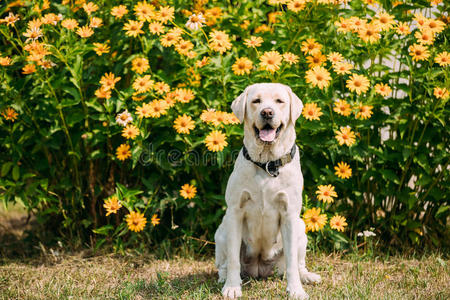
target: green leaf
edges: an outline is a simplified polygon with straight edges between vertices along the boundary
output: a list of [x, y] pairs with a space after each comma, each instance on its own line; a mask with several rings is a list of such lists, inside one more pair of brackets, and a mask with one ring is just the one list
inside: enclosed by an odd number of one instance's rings
[[114, 229], [113, 225], [106, 225], [104, 226], [103, 226], [99, 228], [93, 230], [94, 233], [102, 235], [108, 235], [109, 231], [113, 230]]
[[12, 173], [12, 177], [14, 181], [17, 181], [19, 179], [20, 175], [20, 169], [18, 165], [15, 165], [13, 168]]
[[393, 181], [395, 183], [399, 184], [399, 179], [397, 175], [391, 170], [387, 169], [381, 169], [380, 172], [381, 173], [383, 178], [388, 181]]
[[1, 177], [3, 177], [7, 175], [13, 165], [13, 162], [7, 162], [2, 165], [1, 173]]

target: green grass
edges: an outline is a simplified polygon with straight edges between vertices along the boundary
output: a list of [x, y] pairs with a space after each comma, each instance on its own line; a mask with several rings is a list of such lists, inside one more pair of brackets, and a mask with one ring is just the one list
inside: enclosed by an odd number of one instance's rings
[[[200, 260], [177, 258], [170, 260], [159, 260], [146, 255], [140, 256], [124, 256], [108, 255], [84, 258], [80, 255], [74, 256], [58, 255], [54, 254], [27, 261], [4, 260], [0, 268], [0, 299], [179, 299], [221, 299], [220, 291], [221, 285], [217, 283], [217, 275], [212, 259]], [[377, 258], [363, 259], [359, 256], [351, 255], [343, 258], [336, 255], [314, 254], [310, 253], [308, 257], [309, 268], [322, 276], [323, 282], [317, 285], [306, 285], [305, 289], [312, 299], [450, 299], [450, 274], [449, 261], [443, 259], [438, 255], [431, 255], [416, 259], [408, 259], [394, 256], [384, 260]], [[286, 282], [281, 278], [273, 277], [266, 280], [243, 280], [243, 299], [275, 299], [286, 298]]]

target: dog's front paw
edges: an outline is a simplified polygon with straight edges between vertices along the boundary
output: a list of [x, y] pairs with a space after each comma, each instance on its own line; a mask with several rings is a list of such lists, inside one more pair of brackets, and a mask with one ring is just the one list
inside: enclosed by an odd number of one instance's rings
[[320, 283], [321, 281], [321, 276], [315, 273], [304, 271], [305, 272], [300, 272], [300, 274], [301, 282], [304, 284], [311, 284]]
[[308, 294], [307, 294], [301, 286], [297, 286], [299, 287], [287, 287], [287, 291], [291, 299], [301, 300], [305, 300], [309, 298]]
[[240, 286], [236, 286], [232, 287], [228, 286], [224, 286], [222, 290], [222, 294], [225, 298], [234, 299], [235, 299], [242, 296], [242, 291]]

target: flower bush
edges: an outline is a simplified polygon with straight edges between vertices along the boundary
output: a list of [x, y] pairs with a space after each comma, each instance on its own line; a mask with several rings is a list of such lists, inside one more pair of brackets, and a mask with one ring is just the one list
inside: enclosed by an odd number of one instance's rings
[[99, 247], [107, 241], [119, 250], [132, 245], [157, 245], [164, 240], [178, 245], [190, 237], [210, 241], [224, 212], [224, 190], [235, 159], [242, 145], [243, 128], [230, 110], [230, 102], [249, 85], [258, 82], [279, 82], [289, 85], [304, 102], [304, 109], [296, 127], [304, 179], [304, 206], [302, 215], [310, 235], [318, 242], [338, 248], [346, 247], [358, 233], [371, 227], [386, 245], [418, 244], [440, 246], [448, 240], [449, 188], [449, 79], [448, 4], [437, 1], [330, 1], [324, 0], [214, 1], [201, 0], [195, 1], [20, 1], [2, 4], [0, 18], [0, 98], [0, 136], [1, 158], [0, 196], [5, 204], [20, 201], [46, 225], [75, 246], [94, 239]]

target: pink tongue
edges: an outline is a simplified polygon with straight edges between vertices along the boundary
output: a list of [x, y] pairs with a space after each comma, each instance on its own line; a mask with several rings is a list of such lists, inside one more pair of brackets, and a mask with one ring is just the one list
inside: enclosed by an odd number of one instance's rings
[[261, 140], [268, 142], [270, 142], [274, 140], [276, 135], [276, 130], [274, 129], [261, 129], [259, 133], [259, 136]]

